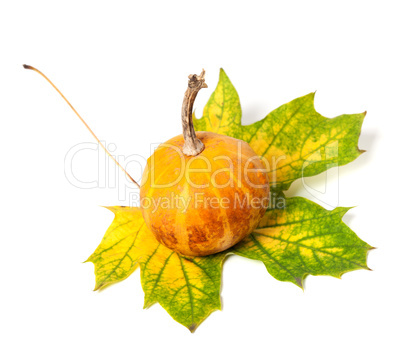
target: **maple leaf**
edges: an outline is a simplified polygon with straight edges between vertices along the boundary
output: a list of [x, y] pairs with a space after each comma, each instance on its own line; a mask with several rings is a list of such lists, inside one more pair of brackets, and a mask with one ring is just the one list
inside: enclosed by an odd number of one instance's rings
[[226, 255], [231, 253], [262, 261], [271, 275], [281, 281], [288, 281], [302, 287], [306, 275], [328, 275], [339, 277], [346, 272], [358, 269], [368, 269], [366, 262], [367, 253], [372, 247], [360, 239], [355, 233], [342, 222], [342, 217], [349, 209], [340, 207], [330, 211], [302, 197], [286, 198], [283, 193], [298, 178], [316, 175], [332, 167], [349, 163], [362, 153], [357, 144], [365, 113], [344, 115], [329, 119], [316, 112], [314, 108], [314, 93], [298, 98], [269, 113], [265, 118], [251, 125], [243, 126], [241, 122], [241, 110], [239, 96], [222, 68], [218, 85], [205, 107], [202, 118], [193, 120], [196, 130], [210, 131], [241, 139], [249, 143], [256, 153], [267, 161], [271, 191], [286, 200], [283, 207], [269, 208], [256, 230], [249, 236], [227, 251], [203, 257], [184, 257], [158, 243], [151, 231], [146, 227], [140, 209], [135, 207], [109, 207], [115, 214], [115, 218], [95, 252], [86, 260], [95, 263], [96, 291], [126, 278], [139, 266], [141, 270], [141, 281], [145, 296], [144, 309], [157, 302], [161, 304], [175, 320], [187, 327], [192, 331], [213, 311], [221, 308], [220, 298], [221, 268]]

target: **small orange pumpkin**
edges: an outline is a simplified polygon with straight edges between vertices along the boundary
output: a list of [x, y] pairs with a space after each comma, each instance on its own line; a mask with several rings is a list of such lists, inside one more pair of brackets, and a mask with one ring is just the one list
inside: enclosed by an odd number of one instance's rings
[[184, 97], [182, 113], [183, 135], [175, 137], [160, 145], [148, 160], [142, 178], [140, 193], [142, 211], [145, 222], [160, 243], [181, 254], [191, 256], [204, 256], [225, 250], [237, 243], [252, 232], [256, 228], [268, 205], [269, 187], [266, 167], [259, 157], [246, 142], [230, 137], [209, 132], [194, 132], [192, 120], [192, 108], [196, 95], [201, 88], [206, 87], [203, 70], [200, 76], [190, 75], [189, 86]]

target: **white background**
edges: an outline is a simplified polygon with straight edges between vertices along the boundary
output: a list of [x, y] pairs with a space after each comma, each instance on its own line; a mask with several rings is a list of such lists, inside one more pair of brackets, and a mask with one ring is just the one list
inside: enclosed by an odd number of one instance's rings
[[[0, 235], [0, 347], [5, 348], [201, 348], [219, 347], [316, 348], [401, 348], [401, 280], [400, 163], [402, 70], [400, 2], [394, 1], [263, 1], [224, 2], [198, 1], [71, 1], [2, 1], [0, 9], [0, 135], [1, 147], [0, 196], [1, 204]], [[81, 264], [94, 250], [114, 217], [100, 205], [130, 205], [130, 196], [122, 199], [116, 187], [85, 189], [74, 187], [65, 177], [64, 160], [70, 148], [84, 142], [94, 143], [92, 137], [56, 92], [38, 74], [22, 69], [23, 62], [43, 70], [66, 95], [102, 140], [117, 146], [113, 154], [150, 156], [150, 144], [164, 141], [180, 133], [180, 109], [188, 75], [206, 69], [209, 89], [201, 91], [196, 101], [197, 117], [218, 82], [219, 67], [223, 67], [239, 92], [243, 110], [243, 123], [250, 123], [263, 117], [271, 110], [297, 97], [316, 91], [316, 109], [327, 117], [367, 111], [359, 146], [368, 151], [351, 164], [309, 180], [309, 187], [326, 192], [315, 199], [299, 181], [293, 184], [288, 194], [308, 197], [328, 208], [333, 205], [356, 206], [343, 219], [364, 240], [378, 248], [369, 254], [368, 264], [373, 271], [357, 271], [343, 275], [342, 280], [328, 277], [307, 277], [305, 292], [291, 284], [279, 282], [269, 275], [261, 263], [231, 256], [224, 265], [222, 296], [224, 310], [213, 313], [193, 334], [176, 322], [158, 305], [142, 311], [143, 296], [138, 271], [125, 281], [98, 293], [93, 292], [94, 282], [93, 264]], [[82, 151], [74, 159], [73, 168], [77, 177], [88, 181], [95, 180], [99, 172], [97, 151]], [[133, 163], [128, 167], [135, 179], [140, 177], [140, 165]], [[126, 184], [124, 175], [118, 172], [119, 183]]]

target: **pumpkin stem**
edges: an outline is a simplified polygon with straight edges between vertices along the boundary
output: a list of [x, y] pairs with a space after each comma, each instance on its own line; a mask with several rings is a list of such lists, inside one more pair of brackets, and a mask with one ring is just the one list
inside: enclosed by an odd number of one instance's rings
[[204, 68], [199, 76], [195, 74], [189, 75], [188, 87], [185, 93], [183, 101], [182, 110], [182, 122], [184, 141], [183, 150], [184, 155], [193, 156], [197, 155], [203, 151], [205, 147], [201, 140], [197, 138], [195, 133], [192, 116], [193, 105], [196, 97], [200, 89], [208, 87], [204, 79], [205, 73]]

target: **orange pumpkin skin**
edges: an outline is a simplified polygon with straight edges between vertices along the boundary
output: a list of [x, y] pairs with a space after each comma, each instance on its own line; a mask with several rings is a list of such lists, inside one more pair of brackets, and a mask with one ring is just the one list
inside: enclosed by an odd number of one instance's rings
[[147, 225], [158, 241], [167, 247], [183, 255], [192, 256], [203, 256], [223, 251], [236, 244], [255, 229], [267, 208], [269, 197], [269, 186], [266, 166], [246, 142], [230, 137], [208, 132], [196, 132], [197, 137], [204, 143], [205, 148], [198, 156], [185, 156], [182, 151], [184, 141], [183, 136], [177, 136], [160, 145], [148, 160], [142, 179], [140, 193], [142, 214]]

